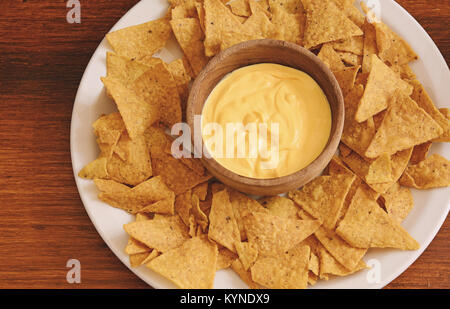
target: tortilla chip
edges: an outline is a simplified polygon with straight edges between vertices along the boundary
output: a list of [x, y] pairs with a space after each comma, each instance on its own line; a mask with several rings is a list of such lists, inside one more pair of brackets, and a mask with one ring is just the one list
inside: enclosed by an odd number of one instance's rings
[[387, 192], [381, 195], [381, 199], [388, 214], [393, 218], [399, 222], [402, 222], [407, 216], [414, 206], [414, 202], [412, 194], [409, 188], [402, 187], [397, 183], [390, 188]]
[[151, 248], [164, 253], [181, 245], [190, 238], [188, 234], [188, 230], [177, 214], [174, 216], [162, 216], [149, 220], [129, 223], [124, 225], [125, 231], [132, 237]]
[[[291, 14], [302, 13], [304, 12], [304, 8], [302, 2], [297, 0], [268, 0], [268, 4], [271, 12], [272, 11], [278, 9], [282, 9]], [[262, 4], [263, 1], [258, 2]]]
[[176, 196], [174, 207], [175, 209], [175, 213], [178, 214], [186, 226], [190, 226], [190, 215], [192, 206], [192, 202], [191, 198], [192, 194], [191, 190], [187, 190], [187, 191]]
[[173, 61], [167, 65], [167, 69], [171, 74], [176, 85], [181, 102], [182, 111], [183, 115], [186, 110], [186, 106], [189, 94], [189, 82], [191, 81], [191, 77], [188, 73], [186, 69], [184, 64], [183, 59], [178, 59]]
[[417, 164], [426, 159], [427, 156], [432, 145], [432, 142], [425, 142], [425, 143], [418, 145], [417, 145], [414, 147], [410, 161], [410, 164], [414, 165]]
[[349, 66], [355, 66], [362, 65], [362, 56], [360, 56], [347, 52], [345, 52], [337, 51], [337, 53], [341, 59], [344, 63], [345, 64]]
[[336, 51], [344, 52], [348, 52], [353, 54], [362, 56], [363, 54], [364, 38], [363, 36], [354, 36], [349, 38], [338, 41], [331, 43], [331, 44]]
[[132, 139], [144, 133], [145, 130], [156, 121], [158, 120], [160, 113], [158, 105], [149, 104], [131, 90], [122, 85], [118, 80], [108, 77], [104, 78], [101, 78], [108, 92], [116, 103], [129, 135]]
[[378, 50], [380, 59], [392, 65], [399, 65], [406, 64], [410, 62], [419, 59], [417, 55], [412, 49], [406, 41], [405, 41], [393, 31], [385, 24], [380, 22], [380, 23], [373, 23], [376, 31], [376, 38]]
[[112, 180], [107, 180], [95, 179], [94, 181], [100, 192], [99, 197], [102, 201], [106, 202], [112, 206], [118, 208], [123, 209], [131, 213], [146, 212], [153, 212], [165, 214], [174, 214], [174, 204], [175, 196], [173, 192], [169, 190], [160, 177], [154, 177], [132, 188], [121, 184]]
[[200, 201], [205, 201], [205, 200], [207, 196], [209, 183], [207, 182], [205, 182], [196, 186], [192, 189], [193, 194], [197, 195]]
[[356, 248], [350, 245], [335, 233], [334, 231], [328, 230], [321, 226], [314, 234], [320, 242], [331, 254], [336, 260], [346, 268], [351, 271], [356, 269], [367, 251], [367, 249]]
[[[282, 40], [294, 43], [299, 45], [303, 45], [303, 40], [305, 25], [305, 15], [303, 10], [296, 13], [290, 13], [286, 10], [280, 8], [276, 6], [277, 7], [271, 8], [272, 15], [271, 20], [273, 27], [273, 38], [275, 39]], [[302, 3], [299, 0], [298, 3]]]
[[371, 184], [384, 183], [393, 181], [392, 175], [391, 156], [385, 153], [380, 156], [374, 161], [370, 164], [368, 172], [365, 178], [366, 183]]
[[[153, 174], [156, 176], [160, 175], [169, 188], [178, 195], [193, 187], [210, 179], [212, 177], [207, 174], [201, 175], [184, 164], [181, 160], [175, 159], [172, 155], [168, 154], [162, 149], [159, 147], [151, 147], [151, 151]], [[197, 159], [186, 159], [189, 160], [199, 160]]]
[[352, 150], [347, 146], [341, 142], [339, 145], [339, 150], [340, 154], [342, 157], [346, 157], [351, 154]]
[[333, 71], [340, 71], [345, 69], [346, 68], [339, 55], [333, 48], [331, 44], [323, 44], [323, 45], [318, 55], [319, 58]]
[[171, 74], [164, 64], [157, 64], [153, 66], [136, 80], [132, 86], [133, 90], [150, 106], [158, 106], [161, 113], [160, 122], [161, 122], [170, 127], [175, 124], [181, 122], [181, 107], [180, 98], [178, 93], [177, 86]]
[[259, 3], [253, 0], [249, 0], [249, 2], [252, 14], [243, 24], [244, 28], [246, 29], [246, 33], [253, 35], [256, 39], [257, 37], [268, 38], [273, 37], [275, 30], [275, 25], [271, 21], [267, 15], [267, 11], [264, 10], [259, 4]]
[[220, 51], [220, 45], [222, 41], [222, 35], [227, 32], [244, 33], [245, 29], [238, 19], [223, 3], [218, 0], [204, 0], [205, 18], [205, 39], [204, 43], [206, 56], [213, 56]]
[[353, 176], [354, 174], [351, 170], [346, 167], [340, 158], [335, 155], [334, 155], [327, 168], [327, 172], [329, 176], [336, 175], [346, 175]]
[[291, 249], [287, 252], [282, 253], [276, 257], [266, 257], [258, 259], [251, 269], [252, 279], [256, 282], [266, 287], [273, 289], [304, 289], [307, 287], [308, 277], [308, 267], [310, 255], [310, 248], [307, 246], [302, 246]]
[[258, 284], [253, 281], [250, 271], [245, 271], [244, 267], [239, 259], [237, 259], [232, 262], [231, 267], [247, 285], [252, 289], [259, 289], [261, 288]]
[[147, 267], [155, 271], [168, 279], [182, 289], [208, 289], [213, 288], [216, 269], [218, 250], [217, 245], [211, 242], [207, 238], [201, 237], [195, 237], [185, 242], [178, 248], [168, 251], [150, 262]]
[[258, 251], [256, 245], [252, 243], [244, 242], [239, 242], [235, 244], [236, 250], [245, 270], [247, 270], [253, 265], [256, 260], [258, 256]]
[[229, 6], [231, 10], [233, 13], [234, 14], [239, 16], [248, 17], [251, 15], [251, 12], [248, 0], [235, 0], [231, 2], [230, 2]]
[[368, 158], [375, 158], [384, 153], [391, 154], [404, 150], [423, 143], [440, 136], [444, 130], [422, 109], [408, 96], [402, 93], [397, 91], [395, 95], [395, 99], [388, 110], [374, 138], [368, 148], [365, 154]]
[[269, 214], [263, 213], [251, 213], [244, 218], [244, 223], [248, 240], [248, 242], [256, 245], [260, 256], [264, 256], [281, 254], [285, 252], [301, 242], [317, 230], [321, 224], [319, 220], [303, 220], [284, 218]]
[[97, 142], [100, 148], [101, 152], [100, 156], [108, 158], [111, 156], [118, 141], [123, 132], [126, 130], [125, 125], [119, 113], [113, 113], [106, 115], [102, 116], [94, 122], [93, 126], [94, 130], [94, 133], [97, 137]]
[[342, 175], [334, 175], [332, 176], [321, 176], [306, 185], [300, 191], [292, 191], [287, 195], [292, 199], [311, 215], [317, 219], [321, 220], [325, 228], [334, 229], [337, 220], [347, 194], [356, 176]]
[[236, 253], [235, 243], [240, 242], [240, 235], [229, 196], [228, 191], [224, 190], [214, 194], [213, 197], [211, 210], [209, 217], [210, 222], [208, 236], [211, 239], [235, 253]]
[[297, 214], [299, 209], [292, 200], [284, 197], [278, 196], [272, 197], [267, 197], [258, 201], [264, 208], [268, 210], [270, 214], [285, 218], [298, 219], [298, 215]]
[[320, 276], [328, 278], [328, 275], [341, 276], [345, 276], [350, 275], [358, 271], [367, 267], [365, 263], [361, 259], [355, 268], [351, 270], [348, 269], [337, 261], [331, 254], [322, 248], [320, 256]]
[[113, 48], [116, 53], [130, 59], [134, 59], [138, 60], [146, 56], [151, 56], [165, 46], [166, 43], [170, 36], [170, 26], [167, 19], [163, 18], [138, 25], [118, 30], [110, 33], [106, 35], [106, 39]]
[[[319, 274], [320, 261], [318, 256], [312, 252], [312, 250], [311, 249], [310, 256], [308, 270], [314, 274], [314, 275], [318, 276]], [[315, 281], [317, 281], [316, 279]]]
[[415, 250], [419, 249], [419, 245], [403, 228], [396, 220], [391, 218], [387, 213], [382, 210], [376, 201], [370, 198], [370, 197], [361, 186], [357, 191], [354, 197], [345, 217], [336, 230], [337, 234], [341, 237], [348, 243], [353, 246], [361, 248], [370, 248], [374, 247], [385, 248], [397, 248], [403, 250]]
[[399, 75], [402, 79], [407, 81], [409, 82], [416, 79], [417, 78], [415, 74], [408, 64], [403, 64], [405, 65], [391, 65], [391, 69]]
[[[153, 250], [147, 246], [146, 245], [131, 237], [130, 237], [128, 241], [127, 245], [125, 248], [125, 253], [131, 255], [132, 255], [140, 253], [149, 253]], [[141, 221], [150, 220], [150, 218], [143, 214], [137, 214], [136, 217], [135, 221], [137, 222]], [[130, 260], [131, 262], [131, 257]]]
[[363, 25], [364, 37], [363, 55], [362, 72], [365, 73], [369, 73], [371, 70], [371, 55], [374, 54], [378, 54], [378, 51], [376, 41], [376, 35], [374, 26], [366, 20]]
[[412, 92], [411, 98], [417, 103], [419, 107], [425, 110], [439, 125], [444, 130], [442, 134], [434, 141], [441, 142], [450, 142], [450, 120], [448, 119], [439, 111], [421, 83], [417, 79], [410, 82], [414, 87], [413, 94]]
[[182, 3], [177, 5], [173, 8], [171, 12], [171, 16], [172, 20], [176, 19], [187, 18], [196, 18], [197, 16], [197, 12], [196, 5], [195, 7], [196, 1], [194, 0], [186, 0]]
[[[401, 176], [406, 168], [412, 153], [412, 148], [405, 150], [397, 153], [391, 157], [392, 177], [392, 182], [387, 183], [373, 184], [368, 184], [370, 188], [377, 192], [381, 194], [385, 193]], [[353, 172], [364, 181], [369, 169], [370, 163], [357, 154], [353, 152], [348, 157], [342, 157], [342, 159]]]
[[354, 22], [358, 27], [362, 27], [364, 23], [365, 19], [365, 17], [356, 6], [353, 5], [353, 1], [351, 0], [334, 0], [338, 6], [342, 6], [341, 7], [348, 18]]
[[192, 205], [192, 212], [196, 221], [201, 227], [203, 232], [207, 231], [208, 223], [208, 217], [200, 208], [200, 203], [199, 199], [197, 195], [193, 194], [191, 199]]
[[160, 255], [161, 253], [156, 250], [152, 250], [151, 253], [149, 253], [147, 257], [141, 262], [141, 265], [145, 265], [149, 263], [154, 259]]
[[[148, 179], [152, 175], [152, 171], [150, 155], [148, 151], [144, 136], [140, 135], [131, 140], [129, 136], [125, 131], [120, 138], [114, 150], [115, 151], [108, 161], [106, 166], [107, 168], [108, 174], [112, 180], [129, 185], [135, 186]], [[118, 154], [118, 151], [123, 154], [121, 158]]]
[[357, 26], [338, 8], [334, 2], [318, 0], [311, 0], [305, 8], [306, 10], [306, 26], [304, 38], [304, 44], [305, 48], [309, 49], [324, 43], [350, 38], [350, 37], [363, 35], [361, 29]]
[[176, 38], [188, 60], [195, 76], [197, 76], [200, 72], [206, 65], [208, 61], [208, 58], [205, 54], [203, 42], [204, 38], [204, 35], [202, 30], [198, 19], [194, 18], [184, 18], [182, 19], [177, 19], [170, 22], [171, 25]]
[[[149, 68], [151, 67], [141, 62], [136, 60], [131, 60], [125, 57], [116, 54], [111, 52], [107, 52], [106, 64], [107, 66], [107, 76], [119, 80], [123, 85], [128, 85], [132, 83], [140, 76], [146, 72]], [[158, 58], [152, 58], [156, 61], [162, 62], [162, 60]]]
[[440, 108], [439, 110], [446, 118], [450, 120], [450, 109], [448, 108]]
[[333, 71], [333, 73], [337, 80], [342, 91], [342, 93], [344, 97], [348, 95], [353, 89], [354, 87], [357, 74], [360, 68], [360, 66], [356, 66], [354, 67], [349, 67], [339, 71]]
[[450, 162], [445, 158], [437, 154], [433, 154], [418, 164], [409, 166], [399, 181], [401, 185], [421, 189], [429, 189], [450, 186]]
[[105, 179], [109, 178], [106, 166], [107, 162], [107, 158], [105, 157], [100, 157], [95, 160], [91, 162], [82, 169], [78, 174], [79, 177], [87, 179], [92, 179], [97, 178], [101, 179]]
[[151, 253], [149, 252], [142, 252], [144, 253], [140, 253], [129, 255], [129, 262], [131, 267], [133, 268], [141, 266], [146, 259]]
[[221, 248], [220, 250], [219, 248], [217, 263], [216, 270], [226, 269], [232, 266], [233, 261], [237, 259], [238, 257], [236, 254], [225, 248]]
[[365, 152], [373, 139], [375, 135], [376, 131], [374, 122], [372, 118], [370, 118], [366, 121], [359, 123], [355, 120], [355, 116], [359, 102], [364, 92], [364, 87], [361, 85], [356, 85], [344, 99], [345, 105], [345, 118], [344, 127], [341, 140], [342, 142], [362, 156], [364, 156]]
[[[261, 212], [268, 213], [268, 211], [257, 201], [235, 190], [229, 190], [230, 194], [230, 201], [231, 201], [234, 213], [240, 233], [241, 241], [247, 240], [244, 224], [243, 218], [250, 213]], [[213, 191], [218, 189], [223, 190], [223, 186], [218, 186], [222, 188], [222, 189], [218, 188], [215, 189], [214, 183], [212, 187]]]
[[371, 69], [363, 96], [359, 104], [355, 117], [358, 122], [364, 122], [372, 116], [382, 111], [387, 108], [390, 100], [396, 96], [396, 91], [401, 91], [406, 95], [410, 95], [412, 90], [409, 84], [399, 78], [395, 72], [394, 72], [375, 55], [370, 55]]

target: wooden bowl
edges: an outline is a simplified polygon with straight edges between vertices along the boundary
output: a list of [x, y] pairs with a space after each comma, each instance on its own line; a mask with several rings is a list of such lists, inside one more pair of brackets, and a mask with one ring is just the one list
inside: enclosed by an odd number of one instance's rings
[[[213, 158], [207, 158], [203, 155], [201, 160], [212, 175], [225, 184], [235, 189], [245, 193], [264, 196], [280, 194], [303, 186], [321, 174], [332, 158], [337, 149], [342, 133], [344, 122], [344, 102], [339, 84], [330, 70], [319, 58], [309, 51], [297, 45], [283, 41], [265, 39], [243, 42], [223, 51], [214, 57], [195, 80], [192, 86], [187, 105], [187, 122], [194, 133], [194, 116], [202, 114], [203, 107], [210, 93], [225, 75], [241, 67], [261, 63], [273, 63], [291, 67], [302, 71], [310, 75], [322, 88], [330, 104], [332, 113], [332, 125], [331, 134], [327, 145], [319, 157], [305, 168], [291, 175], [269, 179], [258, 179], [241, 176], [223, 167]], [[195, 149], [199, 153], [204, 154], [208, 152], [202, 140], [202, 149]], [[196, 134], [192, 134], [193, 139]]]

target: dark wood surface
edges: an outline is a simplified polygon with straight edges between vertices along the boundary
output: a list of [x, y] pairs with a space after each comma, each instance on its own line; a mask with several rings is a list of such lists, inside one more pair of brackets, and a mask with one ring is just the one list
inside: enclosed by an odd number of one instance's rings
[[[133, 0], [81, 0], [82, 10], [82, 24], [70, 24], [66, 22], [66, 1], [22, 0], [1, 0], [0, 5], [0, 288], [147, 288], [148, 286], [125, 267], [107, 247], [88, 218], [77, 192], [72, 171], [69, 147], [69, 134], [71, 113], [77, 88], [85, 68], [92, 54], [104, 35], [137, 1]], [[391, 288], [450, 288], [450, 225], [448, 219], [437, 236], [421, 257], [405, 272], [387, 287]], [[450, 1], [430, 0], [402, 0], [398, 2], [412, 14], [434, 39], [448, 63], [450, 56], [450, 34], [448, 24], [450, 17]], [[66, 282], [66, 262], [73, 258], [80, 260], [82, 269], [82, 284], [70, 285]]]

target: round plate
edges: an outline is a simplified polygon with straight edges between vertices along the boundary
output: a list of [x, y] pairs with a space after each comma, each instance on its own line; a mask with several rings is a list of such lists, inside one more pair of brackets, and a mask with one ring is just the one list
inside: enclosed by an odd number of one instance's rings
[[[80, 83], [73, 110], [71, 126], [71, 151], [72, 163], [79, 194], [90, 218], [100, 235], [117, 257], [139, 277], [154, 288], [175, 288], [173, 284], [144, 266], [132, 269], [124, 251], [128, 238], [122, 226], [133, 220], [133, 216], [109, 206], [98, 199], [97, 190], [93, 182], [79, 178], [77, 174], [85, 165], [96, 158], [99, 151], [91, 125], [100, 115], [115, 111], [115, 105], [106, 95], [99, 77], [106, 76], [106, 53], [110, 48], [104, 39], [93, 55]], [[380, 271], [380, 277], [374, 276], [370, 270], [361, 271], [348, 277], [334, 278], [328, 281], [319, 281], [313, 288], [382, 288], [406, 270], [423, 252], [435, 236], [448, 214], [450, 203], [450, 188], [421, 191], [413, 190], [415, 206], [403, 224], [407, 231], [420, 243], [421, 249], [416, 251], [402, 251], [386, 249], [370, 249], [364, 260], [369, 264], [375, 266], [371, 269]], [[439, 108], [444, 106], [450, 96], [450, 73], [443, 57], [432, 40], [415, 19], [393, 0], [381, 0], [379, 10], [382, 20], [396, 31], [409, 43], [421, 59], [413, 63], [412, 68]], [[168, 5], [167, 0], [144, 0], [135, 5], [110, 31], [138, 24], [164, 16]], [[219, 270], [215, 280], [215, 288], [248, 288], [232, 270]], [[181, 57], [181, 53], [174, 39], [157, 55], [168, 62]], [[433, 144], [431, 152], [450, 157], [450, 143]]]

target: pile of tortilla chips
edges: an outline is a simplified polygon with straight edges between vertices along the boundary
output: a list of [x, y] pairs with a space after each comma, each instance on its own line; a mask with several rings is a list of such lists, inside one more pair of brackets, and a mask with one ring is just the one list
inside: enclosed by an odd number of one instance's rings
[[[133, 267], [144, 265], [165, 277], [181, 288], [212, 288], [216, 271], [230, 267], [252, 288], [302, 288], [333, 277], [350, 275], [366, 267], [363, 258], [369, 248], [396, 248], [402, 250], [417, 250], [419, 245], [400, 224], [414, 206], [410, 188], [425, 189], [450, 186], [450, 162], [437, 154], [427, 155], [432, 142], [450, 142], [450, 114], [446, 108], [439, 111], [408, 65], [418, 57], [407, 43], [363, 6], [368, 18], [348, 0], [235, 0], [230, 2], [218, 0], [169, 0], [170, 6], [164, 18], [113, 32], [106, 37], [114, 51], [107, 54], [107, 76], [102, 79], [107, 93], [116, 104], [118, 112], [100, 117], [93, 125], [100, 152], [99, 157], [84, 168], [78, 175], [95, 181], [101, 201], [136, 215], [135, 221], [123, 226], [130, 238], [125, 250]], [[297, 191], [289, 192], [287, 197], [267, 197], [256, 200], [214, 181], [197, 159], [176, 159], [171, 154], [172, 137], [165, 130], [182, 120], [191, 80], [202, 70], [210, 58], [222, 50], [245, 40], [271, 38], [292, 42], [313, 50], [333, 70], [345, 97], [346, 118], [339, 155], [334, 157], [324, 174]], [[173, 33], [185, 56], [171, 63], [165, 63], [154, 55], [165, 46]]]

